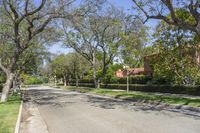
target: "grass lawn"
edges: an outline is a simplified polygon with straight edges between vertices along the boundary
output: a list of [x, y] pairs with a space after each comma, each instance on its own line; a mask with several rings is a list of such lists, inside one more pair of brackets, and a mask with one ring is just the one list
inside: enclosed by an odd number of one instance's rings
[[17, 121], [18, 114], [21, 101], [21, 99], [19, 95], [14, 95], [9, 98], [8, 102], [4, 103], [0, 103], [0, 133], [14, 133], [16, 121]]
[[158, 102], [169, 104], [187, 105], [189, 106], [196, 107], [200, 107], [200, 99], [196, 98], [184, 98], [176, 96], [165, 96], [157, 95], [152, 93], [140, 92], [131, 92], [127, 93], [126, 91], [114, 91], [107, 89], [98, 89], [83, 87], [75, 88], [77, 87], [63, 87], [66, 89], [71, 90], [75, 90], [84, 93], [88, 92], [103, 95], [107, 95], [112, 96], [118, 98], [130, 99], [137, 100], [153, 101]]

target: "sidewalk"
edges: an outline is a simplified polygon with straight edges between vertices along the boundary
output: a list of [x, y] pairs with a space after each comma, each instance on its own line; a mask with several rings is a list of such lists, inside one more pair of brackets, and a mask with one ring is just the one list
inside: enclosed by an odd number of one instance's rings
[[21, 122], [20, 129], [19, 133], [49, 133], [46, 125], [43, 119], [40, 114], [40, 113], [37, 107], [31, 103], [29, 101], [28, 103], [24, 103], [23, 111], [22, 114], [22, 118]]

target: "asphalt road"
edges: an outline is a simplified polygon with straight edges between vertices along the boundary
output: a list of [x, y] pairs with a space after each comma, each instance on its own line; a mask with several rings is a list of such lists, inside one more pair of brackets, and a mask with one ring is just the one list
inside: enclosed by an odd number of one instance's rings
[[[156, 110], [140, 108], [134, 106], [132, 102], [122, 101], [116, 101], [116, 100], [104, 97], [67, 91], [53, 89], [48, 87], [34, 87], [27, 90], [26, 96], [27, 102], [25, 102], [25, 106], [29, 108], [32, 103], [38, 110], [40, 115], [46, 126], [49, 133], [200, 133], [200, 118], [179, 113], [161, 110]], [[29, 119], [28, 122], [22, 124], [22, 126], [26, 126], [31, 123]], [[24, 114], [27, 120], [29, 116]], [[37, 126], [33, 128], [37, 130]], [[31, 122], [36, 123], [38, 122]]]

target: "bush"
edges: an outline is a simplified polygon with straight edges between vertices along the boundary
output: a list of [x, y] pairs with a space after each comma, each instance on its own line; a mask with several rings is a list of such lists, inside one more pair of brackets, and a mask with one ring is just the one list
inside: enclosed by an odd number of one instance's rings
[[151, 79], [148, 83], [147, 81], [148, 84], [160, 85], [167, 84], [171, 84], [172, 82], [172, 81], [164, 77], [153, 77], [152, 80]]
[[[78, 82], [81, 83], [94, 83], [93, 79], [79, 79]], [[76, 83], [76, 79], [70, 79], [69, 82], [72, 83]]]
[[[129, 83], [132, 84], [147, 84], [151, 79], [151, 77], [150, 76], [140, 75], [137, 75], [129, 77]], [[107, 84], [126, 84], [127, 82], [127, 77], [121, 78], [116, 77], [112, 77], [109, 83]]]
[[94, 83], [94, 80], [92, 79], [82, 79], [78, 81], [81, 83]]
[[31, 85], [38, 84], [42, 84], [43, 82], [43, 81], [40, 77], [36, 76], [33, 76], [24, 74], [22, 75], [23, 83], [26, 85]]
[[43, 83], [48, 83], [49, 82], [49, 78], [47, 77], [42, 77], [41, 79]]
[[[132, 84], [147, 84], [151, 79], [151, 77], [143, 75], [135, 75], [137, 76], [133, 76], [129, 77], [129, 83]], [[127, 79], [126, 77], [122, 78], [116, 77], [113, 77], [109, 78], [104, 78], [102, 83], [107, 84], [125, 84], [127, 83]], [[81, 79], [80, 78], [79, 83], [94, 83], [93, 79]], [[75, 79], [71, 79], [70, 82], [71, 83], [76, 83], [76, 80]]]
[[150, 81], [151, 81], [152, 78], [149, 76], [141, 75], [138, 75], [130, 77], [130, 84], [146, 84]]
[[[94, 83], [79, 83], [78, 86], [83, 87], [90, 87], [94, 88], [95, 87]], [[72, 86], [76, 86], [76, 83], [71, 83], [68, 85]]]

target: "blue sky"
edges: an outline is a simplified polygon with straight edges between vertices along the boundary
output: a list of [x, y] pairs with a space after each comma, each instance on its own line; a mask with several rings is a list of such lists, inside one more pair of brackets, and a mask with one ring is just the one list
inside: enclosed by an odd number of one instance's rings
[[[133, 5], [133, 4], [132, 0], [107, 0], [112, 4], [116, 6], [116, 7], [124, 9], [125, 12], [126, 10], [126, 12], [131, 14], [134, 11], [132, 10], [131, 9]], [[49, 51], [56, 54], [65, 53], [67, 53], [73, 50], [71, 49], [63, 48], [60, 43], [58, 43], [54, 45], [49, 48]], [[155, 20], [150, 20], [144, 25], [148, 25], [146, 26], [150, 27], [150, 31], [148, 32], [152, 32], [157, 24], [159, 22]]]

